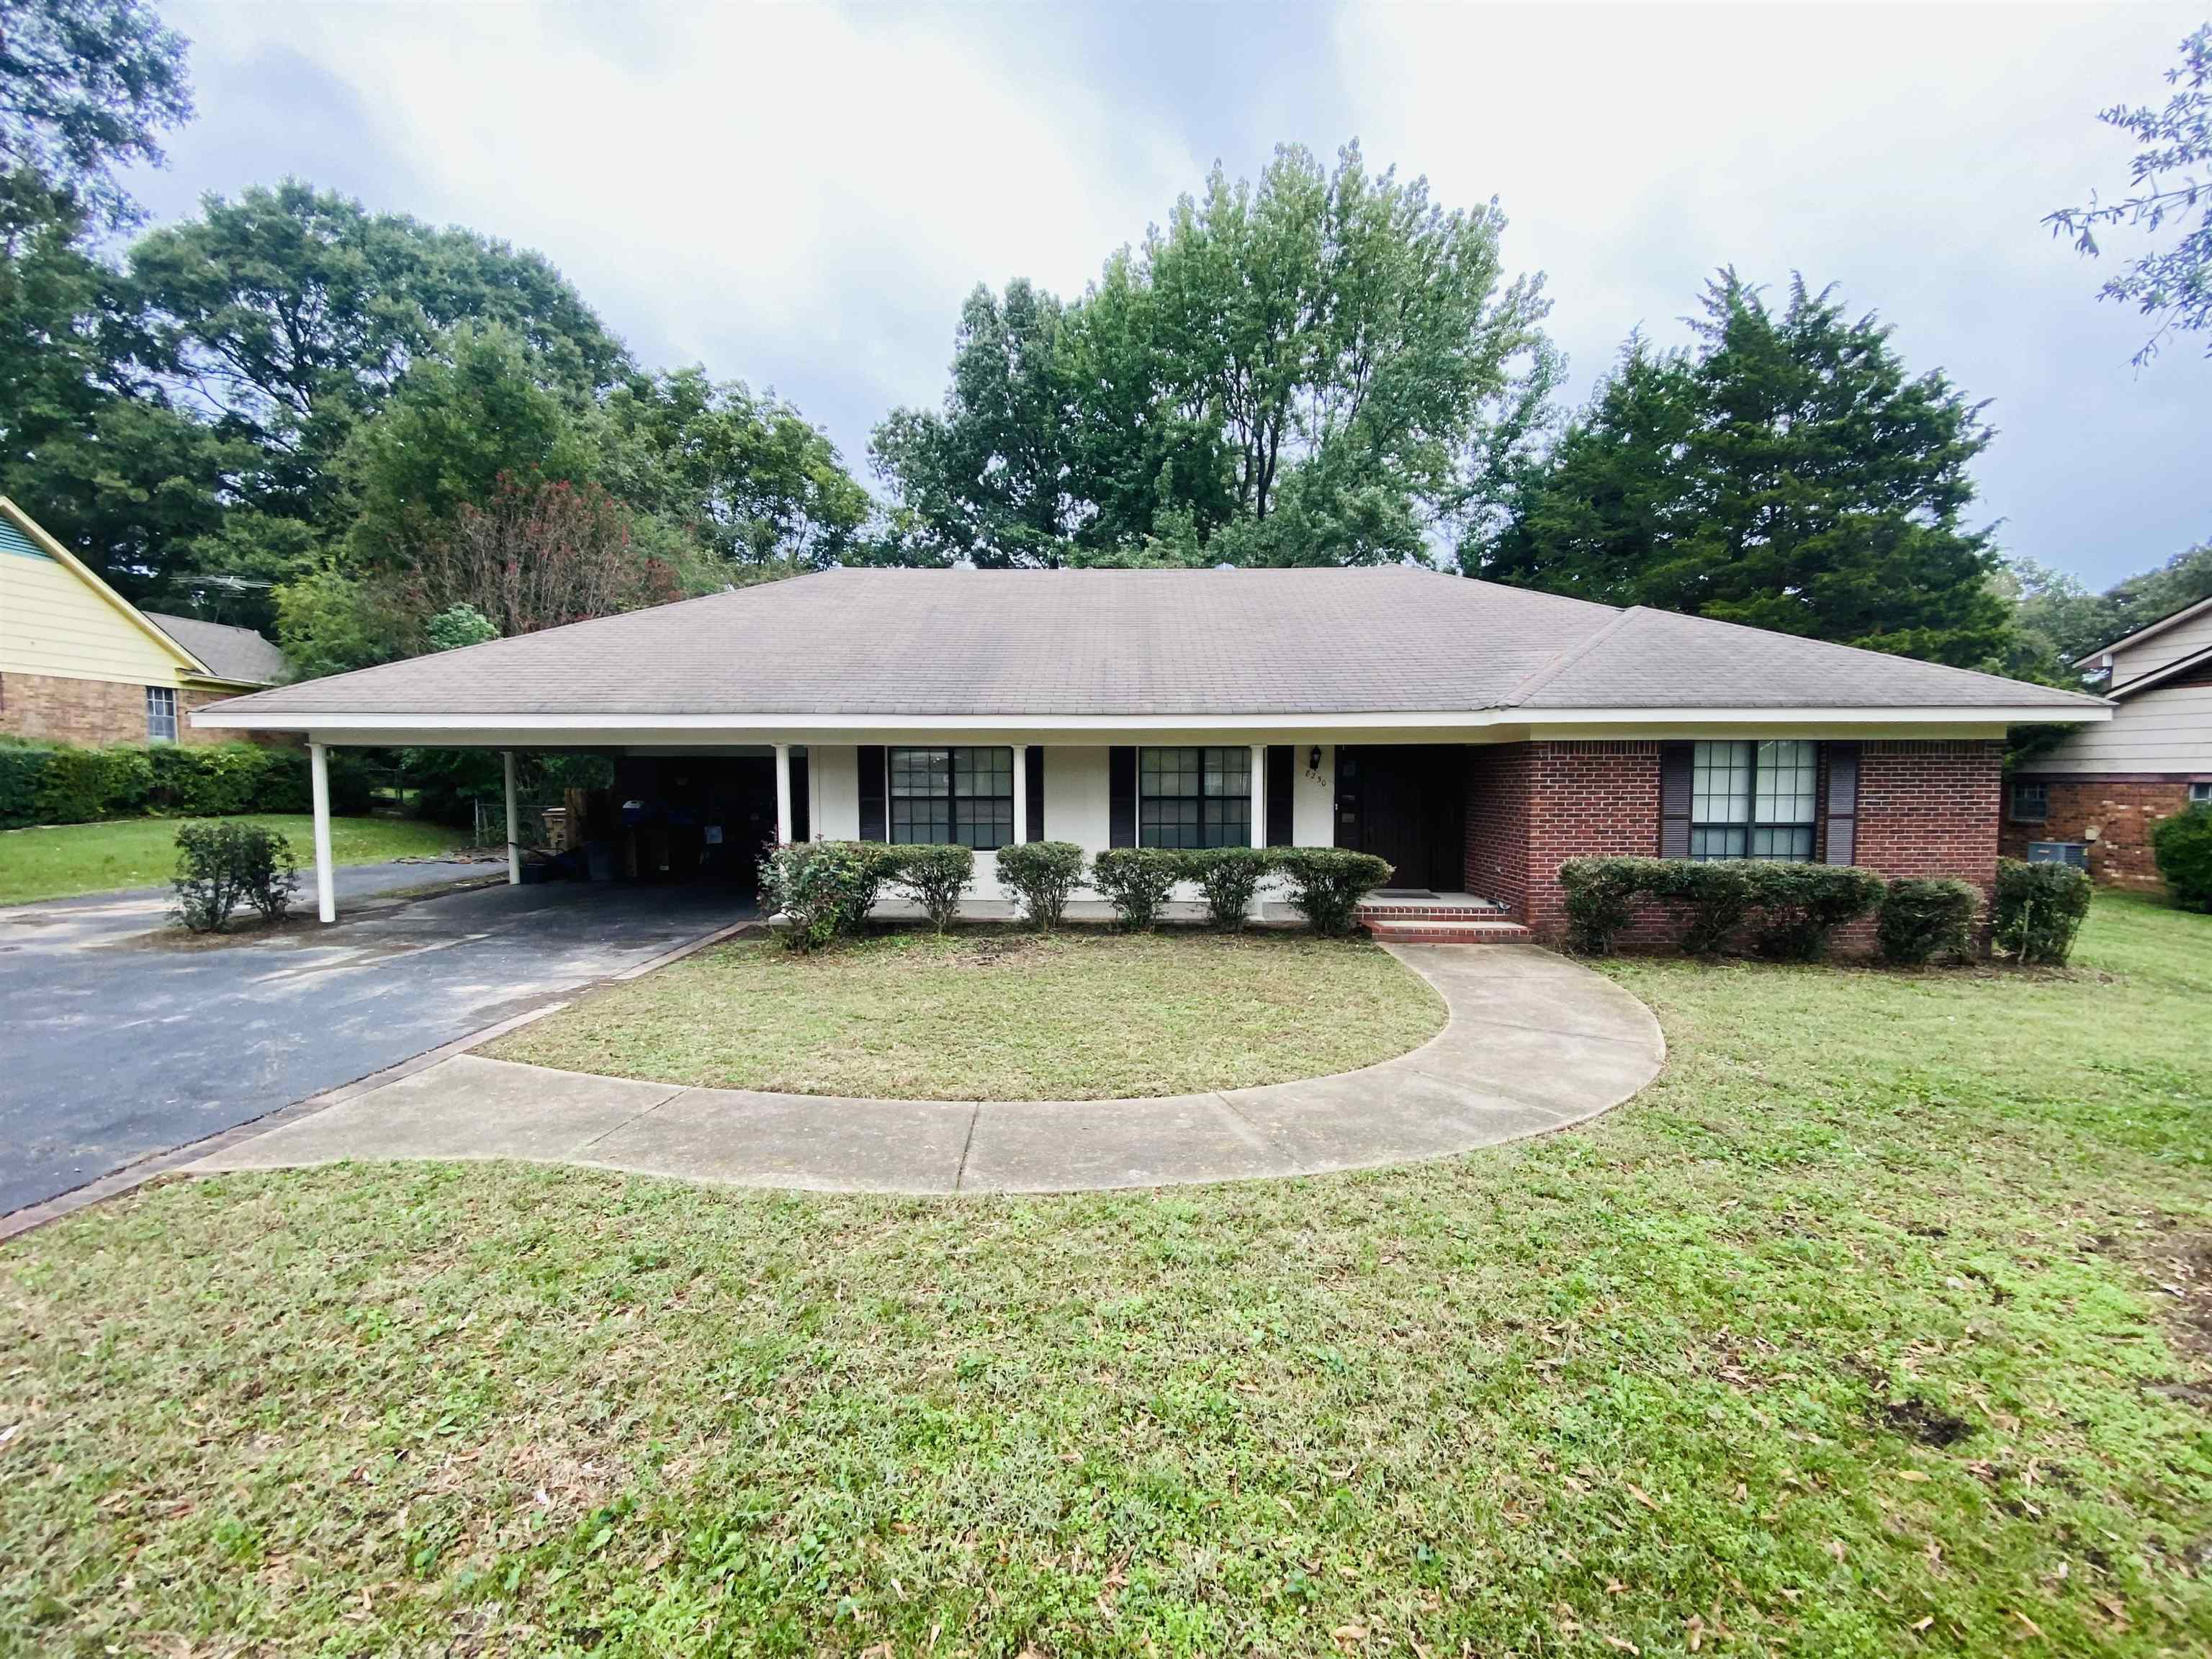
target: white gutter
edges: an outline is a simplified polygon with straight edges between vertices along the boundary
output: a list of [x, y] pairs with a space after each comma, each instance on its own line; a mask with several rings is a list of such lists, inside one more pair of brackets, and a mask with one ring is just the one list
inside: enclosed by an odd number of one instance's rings
[[1144, 715], [903, 714], [884, 712], [748, 714], [587, 713], [429, 714], [236, 710], [216, 705], [193, 712], [194, 726], [213, 729], [389, 732], [392, 732], [850, 733], [856, 731], [1111, 732], [1205, 730], [1279, 731], [1448, 731], [1503, 726], [1544, 729], [1742, 726], [1783, 728], [1822, 726], [1898, 726], [2099, 723], [2111, 720], [2114, 708], [2106, 701], [2055, 706], [1870, 708], [1832, 707], [1618, 708], [1276, 713], [1198, 713]]

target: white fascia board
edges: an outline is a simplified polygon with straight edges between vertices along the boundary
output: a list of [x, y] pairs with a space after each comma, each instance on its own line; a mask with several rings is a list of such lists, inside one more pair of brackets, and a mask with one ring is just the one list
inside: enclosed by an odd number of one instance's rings
[[892, 715], [860, 713], [764, 714], [281, 713], [215, 707], [193, 712], [193, 725], [208, 729], [308, 732], [322, 741], [376, 746], [406, 744], [587, 746], [696, 743], [714, 733], [792, 741], [894, 742], [915, 736], [986, 735], [1008, 741], [1097, 743], [1115, 734], [1186, 737], [1215, 742], [1289, 734], [1354, 741], [1425, 740], [1509, 741], [1528, 738], [1759, 732], [1814, 735], [1999, 735], [2014, 724], [2094, 724], [2112, 719], [2111, 702], [2086, 701], [2062, 706], [1878, 708], [1702, 708], [1148, 715]]

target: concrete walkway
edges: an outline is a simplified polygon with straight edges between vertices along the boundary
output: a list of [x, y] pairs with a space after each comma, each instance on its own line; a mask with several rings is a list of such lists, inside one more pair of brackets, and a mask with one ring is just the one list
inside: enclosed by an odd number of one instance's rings
[[1443, 1157], [1547, 1132], [1595, 1116], [1645, 1086], [1662, 1066], [1665, 1043], [1649, 1009], [1618, 986], [1564, 958], [1536, 948], [1402, 946], [1392, 952], [1439, 988], [1450, 1011], [1446, 1030], [1416, 1051], [1362, 1070], [1297, 1082], [1170, 1097], [1073, 1102], [900, 1102], [684, 1087], [562, 1072], [463, 1054], [222, 1150], [188, 1167], [195, 1172], [304, 1166], [349, 1159], [510, 1159], [576, 1164], [739, 1186], [914, 1194], [1059, 1192], [1300, 1176]]

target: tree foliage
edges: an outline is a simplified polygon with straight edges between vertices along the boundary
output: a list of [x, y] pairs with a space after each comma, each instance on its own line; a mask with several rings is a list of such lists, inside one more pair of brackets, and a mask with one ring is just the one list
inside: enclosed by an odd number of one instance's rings
[[1620, 605], [1644, 605], [1960, 665], [1993, 661], [2007, 642], [2008, 611], [1990, 585], [1997, 561], [1987, 534], [1962, 522], [1974, 495], [1967, 466], [1990, 439], [1978, 410], [1938, 372], [1911, 376], [1874, 317], [1849, 319], [1828, 290], [1815, 294], [1797, 279], [1780, 311], [1729, 270], [1710, 284], [1691, 349], [1662, 354], [1634, 337], [1580, 416], [1515, 482], [1500, 531], [1462, 545], [1462, 564], [1473, 574]]
[[1557, 364], [1539, 329], [1546, 307], [1536, 281], [1504, 281], [1498, 208], [1449, 212], [1432, 202], [1425, 181], [1369, 173], [1356, 143], [1329, 170], [1297, 146], [1280, 149], [1255, 185], [1214, 169], [1202, 197], [1185, 197], [1139, 250], [1117, 252], [1079, 301], [1064, 302], [1018, 280], [1000, 298], [980, 288], [964, 305], [942, 410], [896, 410], [878, 428], [871, 453], [897, 501], [894, 526], [908, 557], [994, 563], [1229, 562], [1261, 564], [1366, 562], [1422, 556], [1430, 535], [1461, 515], [1470, 499], [1468, 468], [1495, 425], [1550, 386]]
[[2181, 64], [2166, 72], [2166, 81], [2176, 89], [2162, 107], [2114, 106], [2100, 112], [2099, 120], [2125, 133], [2142, 145], [2130, 164], [2131, 194], [2108, 204], [2094, 198], [2084, 206], [2058, 210], [2045, 218], [2055, 235], [2069, 235], [2084, 257], [2101, 254], [2097, 232], [2128, 227], [2154, 238], [2172, 221], [2185, 228], [2174, 243], [2130, 259], [2100, 289], [2100, 297], [2135, 305], [2141, 314], [2155, 319], [2154, 330], [2134, 357], [2138, 367], [2154, 357], [2168, 332], [2212, 330], [2212, 23], [2204, 24], [2180, 42]]
[[0, 174], [26, 174], [78, 200], [106, 226], [127, 222], [137, 212], [115, 179], [116, 169], [135, 163], [160, 164], [164, 159], [157, 135], [189, 119], [192, 108], [185, 40], [139, 0], [0, 0]]

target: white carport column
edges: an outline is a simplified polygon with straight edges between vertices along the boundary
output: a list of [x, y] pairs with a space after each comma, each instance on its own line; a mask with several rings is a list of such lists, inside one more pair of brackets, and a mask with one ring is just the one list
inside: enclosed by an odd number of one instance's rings
[[1267, 746], [1263, 744], [1251, 745], [1249, 782], [1251, 846], [1262, 849], [1267, 845]]
[[790, 842], [793, 836], [793, 795], [790, 744], [779, 742], [774, 744], [775, 770], [776, 800], [776, 837], [779, 844]]
[[1018, 844], [1026, 842], [1028, 817], [1026, 783], [1026, 746], [1018, 744], [1012, 746], [1012, 842]]
[[331, 850], [327, 752], [325, 744], [310, 742], [313, 836], [319, 918], [325, 924], [335, 921], [333, 860]]
[[521, 871], [518, 836], [518, 806], [515, 757], [513, 750], [502, 750], [506, 836], [509, 884], [520, 884]]

